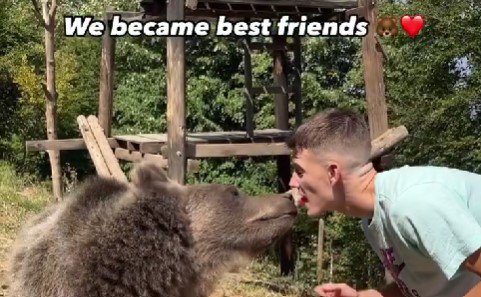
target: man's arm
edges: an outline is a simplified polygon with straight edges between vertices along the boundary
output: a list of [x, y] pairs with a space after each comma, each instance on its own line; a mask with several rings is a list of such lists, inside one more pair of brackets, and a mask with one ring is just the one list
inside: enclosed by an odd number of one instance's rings
[[358, 297], [404, 297], [396, 283], [392, 283], [388, 285], [383, 289], [379, 291], [370, 289], [371, 290], [368, 290], [360, 291]]
[[[479, 249], [469, 257], [466, 260], [463, 264], [463, 267], [479, 276], [481, 276], [481, 249]], [[472, 297], [481, 296], [481, 282], [480, 282], [467, 293], [464, 297]]]

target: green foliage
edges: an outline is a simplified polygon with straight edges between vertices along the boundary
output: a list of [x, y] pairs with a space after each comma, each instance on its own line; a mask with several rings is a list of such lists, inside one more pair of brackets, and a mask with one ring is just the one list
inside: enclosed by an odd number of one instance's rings
[[[409, 139], [396, 149], [396, 165], [411, 164], [426, 164], [457, 167], [481, 173], [481, 93], [480, 51], [481, 7], [473, 1], [446, 1], [434, 0], [405, 2], [384, 0], [378, 3], [381, 16], [390, 15], [398, 18], [405, 14], [420, 14], [425, 16], [426, 24], [420, 35], [412, 39], [400, 29], [398, 38], [382, 38], [382, 45], [389, 57], [385, 65], [385, 79], [390, 126], [405, 124], [410, 133]], [[25, 153], [24, 142], [31, 139], [45, 139], [45, 98], [41, 84], [44, 80], [45, 65], [43, 47], [43, 30], [35, 20], [30, 1], [0, 1], [0, 151], [2, 158], [12, 161], [20, 171], [36, 172], [43, 177], [49, 176], [49, 165], [45, 153]], [[187, 37], [186, 128], [188, 132], [243, 130], [245, 126], [245, 107], [242, 50], [233, 38], [209, 37]], [[166, 38], [117, 38], [116, 56], [113, 130], [115, 134], [166, 133]], [[61, 2], [59, 9], [56, 42], [59, 138], [80, 137], [76, 121], [78, 114], [96, 114], [98, 101], [101, 38], [66, 38], [63, 33], [63, 15], [101, 15], [107, 6], [123, 10], [137, 9], [138, 2], [122, 0], [100, 1], [96, 0], [70, 1]], [[361, 38], [303, 38], [302, 91], [303, 117], [307, 118], [327, 107], [346, 107], [366, 114], [363, 68], [361, 62]], [[323, 281], [343, 281], [359, 288], [378, 285], [383, 279], [379, 261], [367, 245], [357, 221], [337, 214], [325, 216], [326, 233], [323, 260]], [[189, 176], [188, 183], [211, 182], [235, 184], [252, 196], [277, 191], [276, 162], [271, 158], [224, 158], [202, 160], [200, 173]], [[298, 261], [295, 279], [311, 286], [316, 282], [317, 233], [318, 222], [302, 214], [294, 231]], [[275, 124], [273, 95], [261, 94], [254, 99], [255, 129], [273, 128]], [[272, 85], [273, 58], [266, 52], [252, 55], [254, 86]], [[78, 178], [94, 171], [85, 151], [62, 152], [65, 175], [70, 165], [77, 170]], [[290, 123], [294, 127], [294, 105], [290, 102]]]
[[[479, 148], [480, 126], [480, 117], [473, 113], [480, 104], [480, 61], [479, 56], [480, 40], [476, 37], [481, 27], [481, 9], [468, 1], [417, 1], [409, 5], [393, 4], [382, 5], [382, 14], [400, 16], [406, 13], [417, 13], [425, 16], [426, 24], [419, 35], [412, 39], [403, 33], [399, 38], [387, 40], [383, 42], [389, 56], [389, 62], [386, 68], [386, 80], [389, 99], [390, 115], [392, 122], [405, 124], [410, 132], [410, 138], [399, 150], [399, 164], [426, 164], [455, 167], [480, 172], [479, 150], [474, 148]], [[465, 62], [461, 63], [457, 60], [465, 58]]]

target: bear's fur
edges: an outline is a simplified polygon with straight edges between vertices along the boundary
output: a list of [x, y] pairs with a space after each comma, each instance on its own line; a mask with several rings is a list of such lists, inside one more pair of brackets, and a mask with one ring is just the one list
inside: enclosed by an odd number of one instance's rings
[[10, 259], [11, 292], [14, 297], [75, 297], [79, 296], [102, 297], [118, 296], [147, 297], [159, 296], [180, 297], [206, 297], [213, 291], [216, 282], [223, 273], [238, 268], [267, 248], [293, 226], [297, 212], [293, 202], [280, 195], [268, 197], [248, 198], [231, 185], [207, 184], [183, 186], [168, 179], [164, 171], [154, 163], [141, 163], [132, 171], [130, 184], [97, 176], [88, 179], [69, 197], [34, 217], [23, 227], [13, 247]]

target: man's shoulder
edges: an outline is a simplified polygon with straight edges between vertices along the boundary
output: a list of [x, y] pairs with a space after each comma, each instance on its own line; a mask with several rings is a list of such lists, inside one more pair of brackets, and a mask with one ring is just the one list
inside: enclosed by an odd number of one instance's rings
[[434, 166], [410, 166], [406, 165], [401, 167], [392, 169], [378, 173], [376, 180], [376, 193], [394, 200], [399, 196], [408, 191], [412, 192], [421, 191], [425, 195], [429, 195], [429, 189], [433, 187], [445, 187], [462, 195], [465, 191], [471, 187], [481, 187], [481, 175], [474, 173], [454, 168]]

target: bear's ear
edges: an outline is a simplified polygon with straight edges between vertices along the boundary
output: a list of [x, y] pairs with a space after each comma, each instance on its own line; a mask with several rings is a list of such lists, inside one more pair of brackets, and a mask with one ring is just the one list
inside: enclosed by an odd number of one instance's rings
[[390, 18], [391, 20], [393, 25], [397, 25], [397, 23], [396, 18], [392, 17]]
[[168, 176], [165, 171], [161, 166], [156, 163], [152, 161], [142, 161], [134, 167], [130, 175], [132, 184], [136, 186], [141, 188], [148, 187], [158, 182], [169, 182]]

